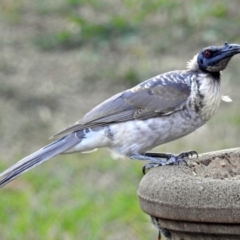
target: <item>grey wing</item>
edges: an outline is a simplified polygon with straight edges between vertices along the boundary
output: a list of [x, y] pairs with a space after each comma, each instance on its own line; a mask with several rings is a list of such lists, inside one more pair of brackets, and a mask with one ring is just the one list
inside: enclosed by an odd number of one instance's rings
[[114, 123], [122, 122], [140, 118], [142, 120], [168, 114], [175, 111], [186, 101], [190, 94], [190, 89], [189, 84], [186, 84], [187, 81], [182, 81], [189, 75], [187, 72], [175, 71], [160, 75], [141, 83], [135, 87], [115, 95], [105, 101], [94, 108], [83, 117], [80, 121], [64, 130], [53, 136], [63, 135], [89, 127], [102, 126]]

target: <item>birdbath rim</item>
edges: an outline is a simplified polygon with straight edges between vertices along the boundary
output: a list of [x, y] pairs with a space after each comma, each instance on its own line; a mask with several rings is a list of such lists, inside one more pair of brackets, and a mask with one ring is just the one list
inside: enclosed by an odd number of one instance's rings
[[166, 219], [175, 220], [198, 222], [225, 223], [240, 223], [240, 148], [229, 149], [201, 154], [198, 159], [188, 161], [189, 165], [169, 166], [158, 167], [151, 170], [142, 178], [138, 190], [140, 205], [143, 211], [152, 216], [159, 217]]

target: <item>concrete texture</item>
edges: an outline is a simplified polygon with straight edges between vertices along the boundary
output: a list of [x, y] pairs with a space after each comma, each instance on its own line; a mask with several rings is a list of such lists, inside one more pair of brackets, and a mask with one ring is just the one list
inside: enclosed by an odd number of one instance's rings
[[[240, 175], [239, 171], [240, 161], [240, 148], [235, 149], [231, 149], [203, 154], [196, 160], [188, 160], [189, 165], [171, 166], [158, 167], [149, 171], [143, 178], [139, 185], [138, 194], [141, 208], [145, 212], [150, 215], [158, 218], [160, 223], [163, 228], [167, 228], [170, 232], [173, 231], [172, 238], [177, 231], [178, 233], [174, 239], [240, 239]], [[181, 231], [191, 233], [192, 237], [179, 237]], [[205, 234], [213, 234], [213, 238], [199, 238]], [[192, 233], [201, 234], [196, 238], [197, 237]], [[224, 235], [224, 238], [219, 237]]]

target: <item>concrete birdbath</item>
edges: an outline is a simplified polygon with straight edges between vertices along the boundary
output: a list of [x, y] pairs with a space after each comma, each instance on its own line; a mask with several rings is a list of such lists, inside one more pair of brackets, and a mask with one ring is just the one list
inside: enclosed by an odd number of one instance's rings
[[152, 169], [144, 176], [139, 185], [138, 194], [141, 208], [145, 213], [156, 218], [161, 227], [170, 232], [171, 236], [169, 239], [174, 240], [231, 240], [240, 240], [240, 148], [225, 150], [201, 154], [198, 159], [188, 161], [188, 166], [182, 164], [178, 166], [165, 166]]

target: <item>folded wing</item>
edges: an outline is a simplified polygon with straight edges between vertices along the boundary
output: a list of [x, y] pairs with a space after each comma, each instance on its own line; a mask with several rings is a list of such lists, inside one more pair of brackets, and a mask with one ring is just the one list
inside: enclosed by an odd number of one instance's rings
[[175, 111], [177, 111], [182, 104], [186, 101], [190, 94], [190, 87], [185, 83], [188, 81], [182, 81], [188, 76], [188, 72], [179, 71], [175, 71], [159, 75], [143, 82], [132, 88], [117, 94], [108, 99], [94, 108], [83, 117], [80, 121], [55, 135], [54, 136], [64, 135], [89, 127], [103, 126], [115, 123], [123, 122], [136, 119], [144, 120], [150, 118], [158, 117], [162, 115], [170, 114]]

